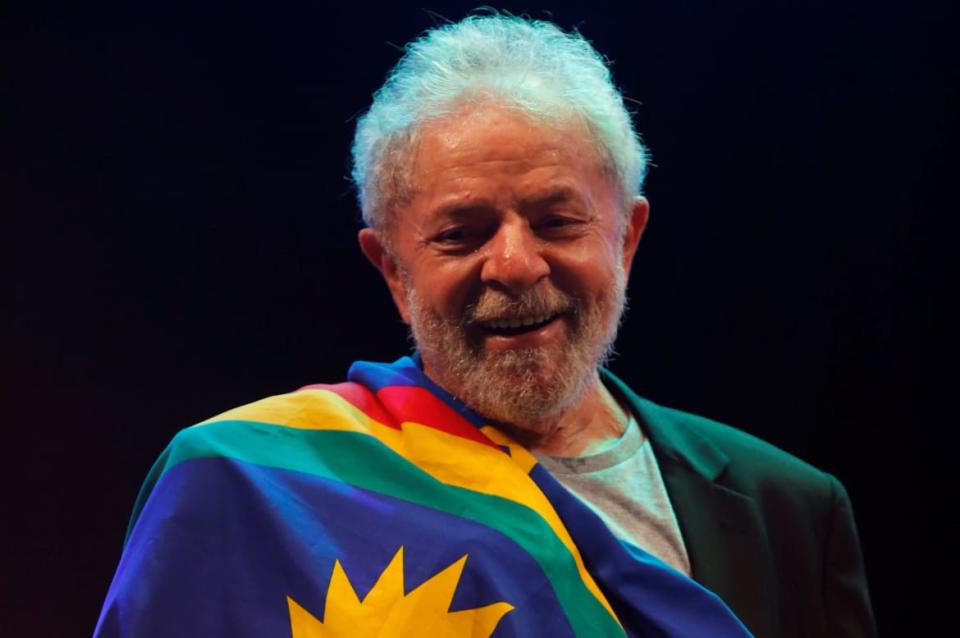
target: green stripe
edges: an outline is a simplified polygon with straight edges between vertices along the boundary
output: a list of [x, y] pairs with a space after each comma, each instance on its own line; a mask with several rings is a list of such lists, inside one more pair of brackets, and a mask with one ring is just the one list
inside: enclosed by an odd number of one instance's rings
[[514, 501], [442, 483], [370, 435], [356, 432], [329, 430], [307, 430], [247, 421], [222, 421], [187, 429], [177, 435], [151, 470], [138, 498], [128, 533], [128, 537], [153, 487], [166, 471], [184, 461], [207, 457], [227, 457], [254, 464], [306, 473], [398, 498], [474, 521], [498, 531], [512, 539], [536, 560], [549, 580], [575, 634], [582, 637], [625, 636], [623, 629], [585, 586], [570, 552], [538, 513]]

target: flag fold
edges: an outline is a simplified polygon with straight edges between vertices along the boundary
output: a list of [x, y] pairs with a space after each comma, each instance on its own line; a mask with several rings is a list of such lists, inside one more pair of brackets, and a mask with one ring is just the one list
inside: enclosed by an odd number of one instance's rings
[[431, 382], [410, 357], [389, 364], [355, 362], [343, 384], [310, 386], [238, 408], [179, 432], [152, 468], [138, 498], [119, 565], [95, 631], [95, 637], [251, 636], [334, 637], [446, 636], [470, 638], [652, 636], [742, 637], [750, 634], [715, 595], [643, 551], [623, 545], [588, 508], [556, 482], [528, 453]]

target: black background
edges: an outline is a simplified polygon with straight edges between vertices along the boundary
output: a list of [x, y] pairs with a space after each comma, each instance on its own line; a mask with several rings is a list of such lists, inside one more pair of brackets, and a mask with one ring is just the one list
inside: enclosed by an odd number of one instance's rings
[[[190, 2], [81, 3], [3, 5], [3, 197], [2, 264], [14, 275], [4, 286], [3, 336], [4, 476], [2, 635], [90, 635], [118, 558], [126, 522], [141, 479], [175, 431], [229, 407], [312, 382], [340, 380], [353, 359], [392, 360], [410, 347], [383, 285], [356, 248], [357, 212], [346, 163], [354, 122], [398, 55], [396, 48], [438, 20], [417, 3]], [[843, 480], [853, 497], [882, 635], [922, 635], [948, 602], [936, 585], [957, 568], [950, 547], [957, 499], [944, 496], [952, 442], [953, 361], [946, 352], [947, 262], [952, 246], [958, 110], [957, 15], [950, 3], [688, 1], [635, 2], [626, 8], [594, 3], [508, 4], [505, 8], [577, 27], [609, 57], [654, 159], [647, 190], [653, 213], [631, 276], [631, 309], [612, 368], [652, 400], [735, 424], [804, 458]], [[474, 5], [436, 1], [429, 9], [456, 20]]]

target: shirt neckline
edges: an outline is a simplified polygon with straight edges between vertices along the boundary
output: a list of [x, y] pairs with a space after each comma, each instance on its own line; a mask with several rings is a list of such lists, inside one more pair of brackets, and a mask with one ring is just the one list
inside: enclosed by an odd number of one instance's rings
[[623, 434], [612, 447], [597, 453], [583, 456], [570, 457], [552, 456], [540, 453], [534, 451], [534, 456], [551, 472], [563, 474], [581, 474], [603, 470], [623, 462], [635, 455], [646, 440], [635, 417], [631, 414]]

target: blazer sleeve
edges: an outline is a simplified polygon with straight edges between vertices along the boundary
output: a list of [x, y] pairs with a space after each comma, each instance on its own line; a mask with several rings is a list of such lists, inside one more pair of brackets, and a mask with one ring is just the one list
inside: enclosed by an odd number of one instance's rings
[[833, 501], [825, 555], [823, 592], [828, 636], [841, 638], [874, 638], [877, 634], [869, 597], [864, 566], [851, 504], [845, 488], [835, 477], [829, 476]]

